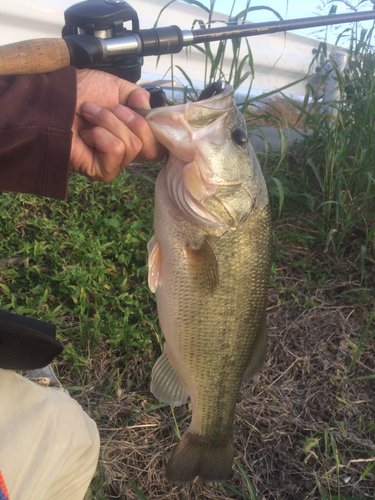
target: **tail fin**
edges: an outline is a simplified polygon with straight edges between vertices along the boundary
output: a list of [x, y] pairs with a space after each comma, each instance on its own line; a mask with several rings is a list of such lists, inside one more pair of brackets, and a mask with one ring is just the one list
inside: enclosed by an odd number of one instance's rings
[[199, 437], [188, 431], [183, 436], [180, 442], [173, 452], [166, 468], [166, 477], [169, 481], [179, 484], [193, 481], [197, 476], [206, 481], [225, 481], [228, 477], [231, 471], [233, 462], [233, 435], [223, 439], [212, 441], [204, 441]]

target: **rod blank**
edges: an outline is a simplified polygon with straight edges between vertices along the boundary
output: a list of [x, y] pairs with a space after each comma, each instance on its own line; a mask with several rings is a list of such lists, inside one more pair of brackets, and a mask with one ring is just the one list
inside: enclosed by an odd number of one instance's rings
[[186, 41], [185, 46], [199, 43], [217, 41], [235, 38], [255, 36], [285, 31], [290, 31], [307, 28], [311, 28], [332, 25], [375, 19], [375, 10], [369, 11], [345, 14], [334, 14], [325, 16], [302, 18], [292, 20], [267, 22], [225, 26], [218, 28], [214, 28], [199, 30], [192, 30], [193, 38]]

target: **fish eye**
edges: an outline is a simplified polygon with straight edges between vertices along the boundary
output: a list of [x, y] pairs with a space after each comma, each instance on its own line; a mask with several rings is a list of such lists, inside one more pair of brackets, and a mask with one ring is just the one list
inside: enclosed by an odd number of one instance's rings
[[234, 129], [231, 135], [232, 136], [232, 140], [238, 145], [243, 148], [247, 145], [248, 139], [248, 137], [246, 131], [241, 128], [238, 128]]

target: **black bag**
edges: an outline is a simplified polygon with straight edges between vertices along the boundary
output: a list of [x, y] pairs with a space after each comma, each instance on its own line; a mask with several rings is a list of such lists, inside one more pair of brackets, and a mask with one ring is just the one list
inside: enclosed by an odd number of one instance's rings
[[62, 343], [55, 339], [56, 333], [56, 325], [4, 311], [0, 311], [0, 368], [15, 370], [32, 370], [45, 367], [56, 357], [62, 352], [64, 348]]

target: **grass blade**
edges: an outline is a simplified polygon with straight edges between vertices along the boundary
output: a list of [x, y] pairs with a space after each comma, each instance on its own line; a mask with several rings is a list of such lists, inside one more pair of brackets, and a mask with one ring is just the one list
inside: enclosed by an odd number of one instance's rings
[[284, 189], [280, 179], [276, 178], [277, 177], [272, 177], [272, 178], [276, 185], [278, 190], [279, 204], [278, 218], [280, 218], [283, 206], [284, 200]]
[[366, 476], [372, 469], [375, 465], [375, 461], [374, 463], [370, 464], [365, 470], [362, 474], [360, 480], [361, 478], [361, 480], [365, 478]]
[[348, 373], [358, 358], [364, 347], [368, 341], [372, 339], [375, 335], [375, 333], [372, 334], [366, 342], [366, 340], [367, 334], [372, 323], [375, 317], [375, 312], [373, 313], [372, 313], [365, 327], [362, 332], [359, 343], [355, 353], [351, 361], [347, 370]]
[[224, 487], [231, 491], [233, 493], [246, 500], [249, 500], [247, 495], [244, 494], [237, 489], [233, 486], [226, 482], [224, 482], [220, 484], [219, 485], [221, 490], [222, 488], [223, 493], [226, 494]]
[[252, 484], [242, 465], [235, 459], [234, 458], [234, 462], [240, 471], [245, 480], [249, 492], [250, 498], [249, 496], [250, 500], [257, 500], [257, 495], [255, 489]]
[[127, 472], [126, 473], [127, 477], [130, 483], [133, 490], [136, 494], [138, 499], [141, 500], [148, 500], [145, 496], [139, 489], [135, 483], [133, 481]]

